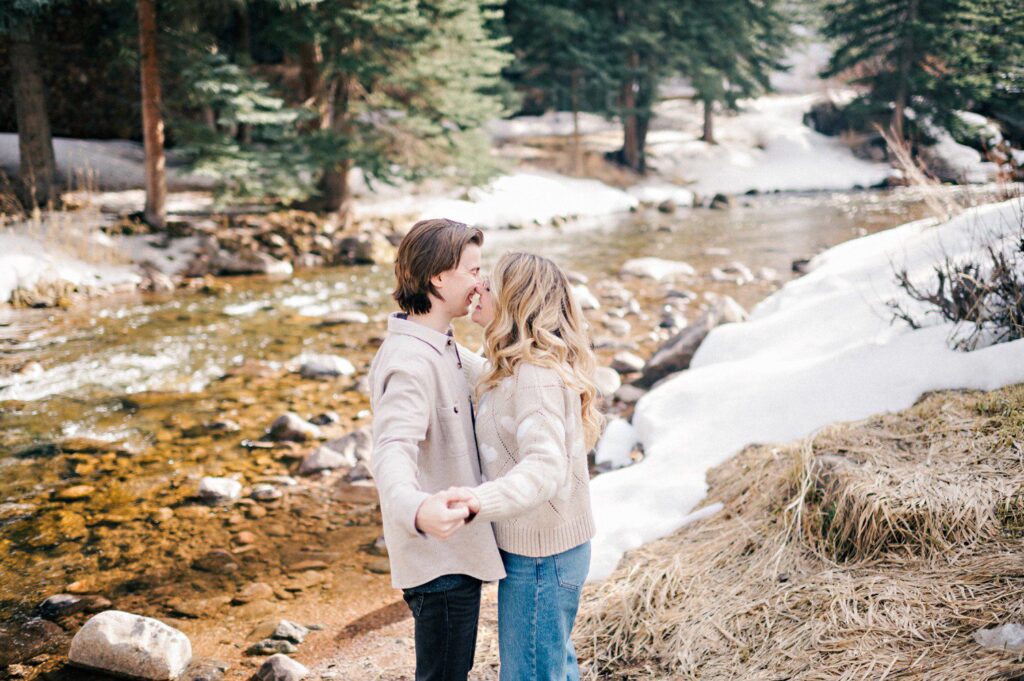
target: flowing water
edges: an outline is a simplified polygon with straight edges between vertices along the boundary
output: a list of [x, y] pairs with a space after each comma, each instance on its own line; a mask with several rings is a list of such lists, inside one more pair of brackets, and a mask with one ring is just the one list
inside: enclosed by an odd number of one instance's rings
[[[66, 591], [103, 594], [118, 607], [178, 621], [209, 654], [226, 655], [224, 626], [205, 640], [203, 621], [230, 621], [230, 597], [251, 581], [267, 582], [283, 602], [320, 588], [321, 602], [342, 603], [340, 619], [366, 613], [362, 601], [387, 602], [393, 595], [371, 546], [380, 529], [372, 493], [328, 477], [285, 487], [284, 498], [265, 504], [248, 501], [229, 507], [207, 507], [195, 499], [197, 481], [204, 475], [235, 475], [247, 485], [295, 473], [302, 456], [316, 445], [243, 446], [243, 441], [258, 441], [274, 418], [288, 410], [307, 417], [334, 410], [341, 419], [326, 434], [338, 435], [369, 423], [368, 400], [358, 385], [384, 332], [392, 274], [388, 267], [347, 267], [300, 272], [286, 281], [254, 277], [226, 279], [206, 290], [158, 296], [108, 298], [82, 304], [69, 311], [8, 311], [0, 331], [0, 623], [24, 620], [45, 596]], [[911, 191], [747, 197], [729, 211], [696, 210], [670, 216], [648, 210], [599, 224], [486, 234], [485, 265], [510, 248], [539, 252], [588, 277], [595, 291], [629, 258], [650, 256], [688, 261], [699, 276], [676, 284], [693, 291], [727, 293], [749, 308], [791, 276], [790, 263], [834, 244], [925, 216], [924, 206]], [[643, 355], [666, 335], [657, 326], [667, 284], [623, 280], [641, 303], [642, 313], [630, 315], [632, 341]], [[290, 362], [305, 352], [343, 355], [357, 367], [356, 376], [308, 380], [291, 371]], [[732, 283], [712, 281], [706, 273], [733, 261], [778, 271], [779, 282]], [[370, 315], [369, 325], [321, 325], [325, 312], [357, 309]], [[230, 554], [234, 568], [197, 570], [195, 561], [218, 547]], [[461, 321], [457, 329], [470, 346], [479, 342], [479, 331]], [[267, 614], [250, 607], [249, 621]], [[591, 317], [598, 330], [603, 310]]]

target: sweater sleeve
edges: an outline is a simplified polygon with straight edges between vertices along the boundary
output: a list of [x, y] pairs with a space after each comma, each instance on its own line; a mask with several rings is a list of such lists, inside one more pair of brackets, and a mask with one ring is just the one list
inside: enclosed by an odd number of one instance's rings
[[427, 391], [414, 374], [397, 368], [382, 377], [381, 392], [376, 404], [373, 424], [374, 446], [371, 464], [381, 503], [382, 513], [396, 519], [401, 527], [412, 536], [421, 536], [416, 527], [415, 520], [419, 507], [430, 495], [420, 489], [417, 479], [419, 444], [425, 439], [429, 424], [429, 415], [422, 405], [431, 403]]
[[459, 344], [457, 347], [460, 359], [464, 368], [467, 380], [471, 388], [475, 389], [476, 384], [485, 368], [486, 360], [480, 355]]
[[515, 441], [518, 452], [518, 462], [507, 474], [496, 480], [483, 483], [474, 489], [481, 506], [476, 519], [489, 522], [515, 517], [549, 500], [556, 494], [560, 484], [567, 474], [569, 459], [566, 447], [566, 411], [565, 388], [554, 371], [530, 365], [520, 366], [511, 400], [514, 409]]

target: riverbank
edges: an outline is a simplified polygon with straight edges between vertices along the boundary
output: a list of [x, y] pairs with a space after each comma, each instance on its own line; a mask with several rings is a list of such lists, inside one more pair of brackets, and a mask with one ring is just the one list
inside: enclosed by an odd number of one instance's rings
[[709, 472], [706, 505], [726, 509], [630, 553], [612, 577], [587, 589], [575, 639], [581, 655], [591, 661], [594, 679], [630, 679], [698, 676], [709, 679], [832, 679], [836, 678], [1005, 679], [1024, 673], [1024, 643], [1003, 651], [979, 632], [1010, 624], [1024, 625], [1020, 594], [1024, 588], [1023, 477], [1018, 459], [1024, 443], [1024, 383], [990, 392], [950, 391], [930, 394], [908, 410], [828, 428], [805, 440], [776, 446], [753, 446]]

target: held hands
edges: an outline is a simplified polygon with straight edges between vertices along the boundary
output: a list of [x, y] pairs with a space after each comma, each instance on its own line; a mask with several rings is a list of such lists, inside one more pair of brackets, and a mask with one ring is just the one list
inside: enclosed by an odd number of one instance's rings
[[479, 501], [473, 492], [467, 488], [453, 487], [434, 494], [421, 504], [416, 514], [415, 525], [418, 530], [432, 537], [445, 541], [478, 512], [480, 507]]

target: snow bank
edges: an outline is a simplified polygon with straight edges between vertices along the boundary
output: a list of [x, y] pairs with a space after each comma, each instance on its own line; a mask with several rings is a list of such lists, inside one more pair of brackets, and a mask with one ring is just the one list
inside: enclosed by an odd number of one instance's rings
[[694, 102], [676, 100], [666, 101], [656, 107], [655, 129], [648, 136], [648, 150], [659, 175], [670, 182], [683, 183], [700, 194], [738, 194], [753, 190], [764, 192], [775, 191], [838, 190], [877, 185], [892, 173], [888, 165], [859, 159], [838, 139], [820, 134], [803, 124], [803, 116], [821, 96], [814, 94], [798, 95], [775, 95], [744, 101], [740, 114], [719, 114], [715, 119], [715, 134], [718, 144], [711, 145], [699, 140], [702, 130], [702, 109]]
[[[94, 288], [108, 288], [124, 285], [135, 285], [142, 279], [132, 266], [119, 264], [95, 264], [84, 261], [75, 255], [61, 250], [59, 244], [43, 241], [29, 233], [13, 230], [0, 232], [0, 303], [8, 303], [14, 290], [21, 288], [30, 289], [46, 283], [65, 282], [79, 286], [86, 286]], [[108, 248], [105, 236], [104, 243], [97, 243], [98, 247]]]
[[[551, 111], [539, 116], [522, 116], [510, 119], [489, 121], [484, 127], [493, 140], [500, 141], [526, 137], [549, 136], [568, 136], [573, 134], [573, 117], [570, 111]], [[615, 121], [606, 119], [596, 114], [581, 112], [579, 116], [580, 133], [585, 135], [618, 130], [620, 125]]]
[[546, 224], [557, 218], [573, 218], [606, 216], [627, 211], [638, 204], [638, 200], [629, 194], [595, 180], [576, 179], [545, 172], [518, 172], [500, 177], [485, 186], [468, 190], [465, 198], [441, 197], [428, 197], [420, 195], [389, 195], [379, 200], [369, 197], [356, 208], [360, 216], [380, 216], [403, 215], [418, 219], [429, 217], [445, 217], [483, 228], [520, 227], [531, 224]]
[[[53, 141], [54, 153], [58, 174], [76, 188], [85, 188], [101, 190], [117, 190], [144, 187], [144, 149], [141, 143], [125, 140], [89, 140], [55, 137]], [[167, 181], [169, 190], [213, 187], [214, 182], [212, 178], [186, 173], [175, 167], [176, 163], [173, 152], [168, 151]], [[20, 156], [17, 133], [0, 133], [0, 168], [9, 175], [17, 176]]]
[[1008, 243], [1024, 209], [1018, 200], [974, 209], [936, 228], [924, 220], [839, 245], [813, 259], [810, 274], [789, 283], [754, 309], [749, 321], [714, 328], [694, 357], [691, 367], [651, 391], [638, 402], [633, 421], [647, 456], [642, 463], [594, 478], [591, 489], [597, 528], [590, 579], [603, 579], [610, 574], [624, 552], [680, 528], [706, 493], [705, 472], [752, 443], [788, 442], [811, 434], [825, 425], [905, 409], [927, 391], [964, 388], [990, 390], [1024, 380], [1024, 339], [965, 353], [951, 351], [946, 343], [952, 325], [938, 324], [914, 331], [901, 324], [892, 325], [884, 302], [903, 295], [894, 281], [893, 266], [906, 267], [913, 277], [929, 278], [932, 265], [945, 253], [955, 258], [980, 252], [980, 233], [998, 234]]

